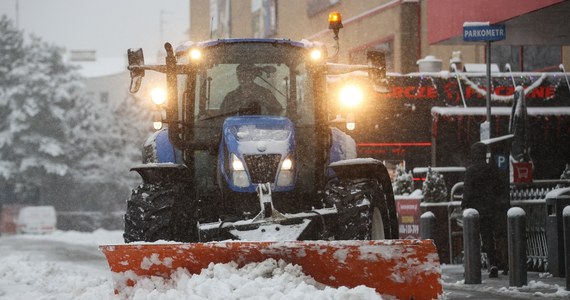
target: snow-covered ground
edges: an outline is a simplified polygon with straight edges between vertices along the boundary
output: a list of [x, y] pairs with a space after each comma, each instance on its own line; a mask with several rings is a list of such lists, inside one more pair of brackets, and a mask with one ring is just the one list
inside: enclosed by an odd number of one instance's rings
[[509, 276], [499, 274], [499, 278], [489, 278], [487, 273], [484, 269], [482, 272], [482, 284], [465, 284], [463, 278], [464, 269], [462, 265], [442, 265], [444, 294], [444, 299], [465, 299], [469, 298], [474, 299], [570, 299], [570, 291], [565, 289], [565, 278], [553, 277], [550, 273], [532, 272], [527, 272], [527, 285], [520, 287], [509, 286]]
[[[52, 234], [39, 236], [27, 235], [0, 237], [0, 300], [73, 299], [110, 299], [117, 298], [113, 293], [111, 275], [103, 255], [98, 250], [98, 244], [113, 244], [122, 243], [122, 232], [98, 230], [92, 233], [68, 232], [58, 231]], [[132, 299], [383, 299], [373, 289], [362, 286], [350, 289], [345, 287], [335, 288], [321, 285], [303, 273], [300, 267], [280, 261], [268, 260], [261, 263], [252, 263], [238, 269], [234, 264], [212, 264], [200, 274], [192, 275], [180, 269], [169, 280], [155, 278], [139, 281], [135, 287], [124, 290], [122, 296]]]
[[[114, 294], [110, 271], [103, 255], [97, 247], [101, 244], [122, 244], [122, 232], [116, 231], [97, 230], [91, 233], [57, 231], [47, 235], [21, 235], [0, 237], [0, 300], [46, 300], [91, 299], [95, 300], [128, 298], [129, 299], [347, 299], [383, 299], [373, 290], [363, 286], [350, 289], [345, 287], [335, 288], [324, 286], [303, 273], [301, 268], [281, 261], [269, 260], [259, 263], [253, 263], [238, 269], [234, 264], [212, 264], [200, 274], [192, 275], [182, 270], [177, 270], [170, 280], [156, 278], [139, 281], [135, 287], [124, 290], [119, 297]], [[443, 265], [444, 294], [441, 298], [448, 299], [485, 298], [489, 297], [527, 299], [539, 298], [546, 299], [570, 299], [570, 291], [566, 291], [563, 284], [564, 278], [552, 279], [547, 273], [541, 274], [529, 273], [529, 284], [520, 288], [508, 287], [508, 276], [496, 280], [483, 277], [483, 285], [465, 285], [462, 280], [463, 267], [459, 265]]]

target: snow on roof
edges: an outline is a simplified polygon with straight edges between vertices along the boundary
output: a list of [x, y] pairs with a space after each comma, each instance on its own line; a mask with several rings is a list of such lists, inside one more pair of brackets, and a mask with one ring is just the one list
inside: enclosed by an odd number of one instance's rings
[[436, 57], [432, 55], [428, 55], [421, 59], [417, 60], [417, 63], [424, 62], [442, 62], [442, 60], [437, 58]]
[[333, 167], [339, 166], [354, 165], [371, 164], [375, 164], [380, 163], [380, 161], [372, 158], [355, 158], [353, 159], [348, 159], [335, 162], [332, 163], [328, 166]]
[[[487, 65], [485, 64], [471, 63], [466, 63], [465, 62], [464, 67], [465, 72], [474, 73], [485, 73], [486, 71]], [[498, 73], [501, 71], [500, 70], [497, 64], [491, 64], [491, 72], [494, 73]]]
[[[444, 116], [467, 115], [478, 115], [482, 116], [486, 115], [486, 107], [432, 107], [431, 112], [433, 116], [435, 114]], [[570, 115], [570, 107], [527, 107], [527, 114], [534, 116], [551, 115], [555, 116], [560, 115]], [[511, 115], [512, 107], [492, 107], [491, 110], [492, 115]]]
[[551, 199], [562, 198], [560, 197], [566, 198], [570, 197], [570, 188], [557, 188], [559, 189], [555, 189], [547, 193], [545, 197], [547, 199]]
[[387, 76], [430, 76], [436, 78], [438, 78], [447, 79], [451, 77], [451, 73], [449, 71], [445, 70], [440, 70], [442, 71], [432, 72], [411, 72], [406, 74], [392, 73], [387, 73]]
[[421, 194], [405, 194], [403, 195], [394, 195], [395, 201], [406, 200], [421, 200], [425, 197]]
[[488, 145], [503, 141], [509, 140], [513, 138], [514, 138], [514, 134], [508, 134], [506, 135], [505, 135], [489, 139], [485, 139], [480, 141], [482, 143], [486, 145]]
[[[455, 166], [451, 166], [447, 167], [431, 167], [431, 170], [437, 172], [441, 173], [450, 172], [465, 172], [466, 168], [465, 167]], [[427, 167], [417, 167], [413, 169], [413, 173], [416, 174], [421, 174], [429, 172]]]
[[302, 39], [300, 42], [305, 45], [306, 48], [325, 48], [325, 46], [322, 42], [316, 41], [311, 41], [306, 39]]
[[127, 59], [124, 57], [111, 57], [107, 58], [101, 58], [91, 61], [70, 61], [69, 63], [80, 67], [79, 72], [83, 77], [88, 78], [98, 77], [118, 74], [127, 71]]
[[488, 22], [464, 22], [463, 27], [470, 27], [485, 26], [489, 26], [490, 24], [490, 22], [486, 21]]

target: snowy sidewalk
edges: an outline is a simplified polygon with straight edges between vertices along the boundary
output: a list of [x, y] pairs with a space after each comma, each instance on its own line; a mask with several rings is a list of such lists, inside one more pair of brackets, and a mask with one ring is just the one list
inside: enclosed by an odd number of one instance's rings
[[529, 272], [527, 274], [528, 284], [522, 287], [509, 287], [509, 276], [499, 274], [499, 278], [489, 278], [488, 274], [486, 270], [482, 270], [482, 284], [464, 284], [463, 277], [464, 270], [463, 265], [442, 265], [442, 276], [445, 299], [534, 299], [538, 298], [549, 299], [570, 299], [570, 291], [566, 290], [566, 278], [552, 277], [549, 273]]

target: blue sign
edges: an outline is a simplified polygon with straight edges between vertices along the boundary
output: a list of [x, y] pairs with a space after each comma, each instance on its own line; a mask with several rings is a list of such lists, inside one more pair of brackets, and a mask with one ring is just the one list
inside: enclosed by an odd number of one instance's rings
[[506, 32], [504, 23], [499, 25], [488, 25], [466, 26], [463, 27], [463, 37], [464, 41], [495, 41], [504, 40], [506, 37]]
[[509, 164], [508, 159], [506, 155], [498, 154], [495, 157], [495, 161], [497, 166], [499, 170], [504, 171], [508, 171]]

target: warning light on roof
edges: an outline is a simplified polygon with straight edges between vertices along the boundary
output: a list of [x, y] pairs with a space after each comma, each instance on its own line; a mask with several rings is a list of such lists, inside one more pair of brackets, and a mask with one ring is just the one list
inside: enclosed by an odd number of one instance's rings
[[342, 18], [340, 13], [338, 12], [331, 12], [329, 15], [329, 29], [336, 29], [343, 28], [342, 22]]
[[338, 35], [340, 28], [343, 28], [342, 19], [341, 14], [338, 12], [331, 12], [329, 15], [329, 29], [332, 29], [334, 34], [334, 39], [338, 41]]

